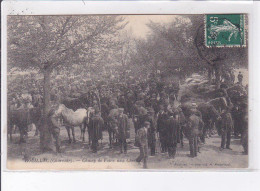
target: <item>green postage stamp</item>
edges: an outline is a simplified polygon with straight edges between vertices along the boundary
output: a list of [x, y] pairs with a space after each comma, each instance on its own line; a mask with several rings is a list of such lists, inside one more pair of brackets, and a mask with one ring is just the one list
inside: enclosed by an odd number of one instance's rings
[[206, 15], [205, 16], [205, 43], [206, 47], [242, 47], [246, 46], [245, 31], [245, 15], [243, 14], [208, 14]]

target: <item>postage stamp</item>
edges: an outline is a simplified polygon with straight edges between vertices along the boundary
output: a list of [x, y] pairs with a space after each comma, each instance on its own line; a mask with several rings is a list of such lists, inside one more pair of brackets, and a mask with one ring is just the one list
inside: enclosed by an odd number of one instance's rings
[[245, 33], [245, 15], [243, 14], [208, 14], [206, 15], [205, 16], [205, 43], [207, 47], [242, 47], [246, 46]]

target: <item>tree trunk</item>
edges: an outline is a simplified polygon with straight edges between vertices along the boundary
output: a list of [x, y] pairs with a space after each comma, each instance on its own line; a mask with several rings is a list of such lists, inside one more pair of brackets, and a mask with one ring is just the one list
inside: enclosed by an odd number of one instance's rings
[[51, 132], [49, 131], [49, 127], [47, 122], [48, 120], [48, 114], [50, 110], [50, 80], [51, 70], [47, 68], [45, 68], [44, 71], [44, 101], [43, 122], [41, 130], [40, 141], [40, 145], [41, 149], [43, 152], [46, 151], [51, 150], [51, 145], [52, 141]]

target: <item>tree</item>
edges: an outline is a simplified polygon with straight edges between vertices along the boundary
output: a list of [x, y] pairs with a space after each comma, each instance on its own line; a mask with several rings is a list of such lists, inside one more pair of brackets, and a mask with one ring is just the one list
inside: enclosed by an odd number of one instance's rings
[[[28, 68], [38, 69], [44, 76], [44, 118], [46, 118], [50, 110], [50, 86], [51, 74], [54, 68], [69, 66], [73, 64], [83, 64], [98, 63], [99, 59], [104, 57], [117, 43], [116, 37], [121, 29], [123, 29], [125, 25], [123, 17], [118, 16], [8, 16], [8, 68], [17, 67], [24, 69], [30, 69]], [[43, 126], [41, 134], [41, 148], [44, 150], [49, 148], [49, 144], [51, 137], [46, 122]]]
[[147, 39], [138, 40], [136, 47], [137, 51], [132, 56], [132, 62], [140, 67], [143, 66], [144, 70], [151, 69], [154, 71], [158, 69], [171, 75], [176, 75], [182, 78], [187, 76], [195, 72], [207, 72], [209, 80], [212, 82], [214, 78], [218, 88], [222, 80], [228, 77], [235, 67], [246, 66], [247, 62], [247, 48], [219, 48], [213, 47], [209, 48], [205, 46], [204, 19], [204, 15], [185, 15], [183, 16], [177, 16], [169, 23], [158, 23], [150, 22], [148, 26], [151, 32]]
[[132, 52], [135, 48], [135, 44], [134, 39], [132, 35], [132, 30], [126, 30], [120, 34], [119, 39], [120, 39], [118, 49], [114, 52], [114, 56], [113, 56], [114, 61], [120, 64], [124, 67], [128, 65], [130, 61], [130, 56]]
[[247, 60], [248, 58], [247, 49], [242, 47], [225, 48], [221, 48], [211, 47], [209, 48], [205, 46], [205, 35], [204, 28], [203, 15], [189, 16], [192, 24], [190, 36], [194, 36], [194, 45], [198, 55], [203, 62], [206, 63], [206, 67], [208, 71], [208, 77], [211, 82], [214, 75], [217, 89], [220, 85], [222, 77], [223, 79], [231, 73], [235, 67], [243, 66], [247, 66]]
[[182, 16], [177, 16], [169, 23], [159, 23], [151, 22], [147, 24], [150, 30], [150, 35], [145, 39], [141, 39], [137, 40], [136, 51], [132, 58], [132, 62], [139, 66], [139, 67], [144, 65], [143, 69], [151, 69], [151, 71], [155, 71], [159, 70], [167, 76], [172, 75], [179, 76], [177, 77], [182, 78], [191, 74], [191, 72], [200, 71], [204, 68], [198, 62], [199, 58], [194, 48], [192, 37], [189, 32], [191, 25], [190, 20]]

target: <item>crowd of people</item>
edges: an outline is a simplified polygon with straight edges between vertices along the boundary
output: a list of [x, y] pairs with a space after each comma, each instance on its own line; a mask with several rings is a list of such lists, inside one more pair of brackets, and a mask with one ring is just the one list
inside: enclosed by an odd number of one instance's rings
[[[190, 157], [196, 157], [200, 151], [201, 144], [205, 144], [205, 137], [212, 135], [214, 127], [221, 137], [221, 141], [220, 150], [227, 149], [232, 149], [230, 143], [232, 132], [237, 137], [241, 136], [243, 147], [246, 155], [248, 153], [247, 113], [239, 104], [233, 103], [224, 87], [220, 96], [225, 98], [227, 102], [227, 107], [219, 112], [218, 122], [212, 120], [212, 127], [205, 127], [209, 124], [204, 122], [202, 114], [195, 100], [191, 102], [188, 111], [183, 108], [184, 105], [177, 99], [180, 84], [179, 82], [169, 83], [164, 83], [159, 74], [151, 74], [146, 77], [132, 77], [130, 73], [123, 72], [105, 74], [110, 77], [103, 80], [86, 80], [90, 78], [88, 75], [84, 80], [64, 74], [57, 75], [61, 78], [52, 81], [51, 100], [53, 105], [63, 103], [64, 98], [76, 99], [80, 96], [84, 95], [83, 104], [88, 107], [93, 107], [95, 112], [88, 125], [93, 153], [98, 151], [98, 142], [102, 137], [102, 131], [106, 129], [111, 129], [119, 143], [121, 153], [127, 153], [127, 140], [130, 136], [129, 129], [129, 120], [133, 120], [135, 131], [135, 146], [140, 147], [140, 156], [135, 160], [138, 162], [143, 161], [144, 168], [147, 168], [148, 150], [151, 156], [155, 156], [158, 144], [161, 153], [168, 153], [169, 157], [174, 158], [176, 153], [178, 142], [183, 146], [183, 139], [184, 135], [188, 138], [190, 149]], [[11, 109], [28, 108], [39, 107], [43, 105], [43, 95], [40, 83], [41, 80], [37, 80], [34, 75], [23, 80], [23, 84], [31, 84], [27, 87], [28, 91], [9, 92], [10, 96], [9, 104]], [[238, 84], [242, 86], [243, 75], [239, 72], [238, 79]], [[116, 110], [119, 112], [115, 115], [111, 115], [111, 110]], [[60, 151], [60, 141], [57, 141], [57, 151]], [[58, 123], [53, 125], [59, 127]], [[65, 82], [64, 78], [68, 79]]]

